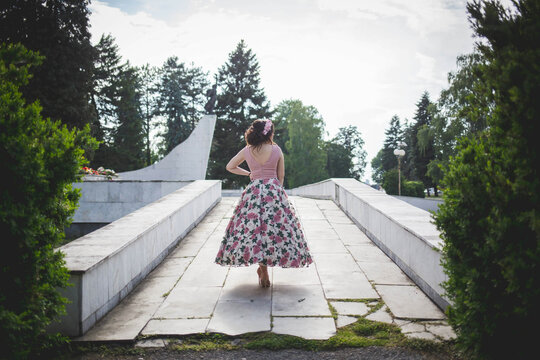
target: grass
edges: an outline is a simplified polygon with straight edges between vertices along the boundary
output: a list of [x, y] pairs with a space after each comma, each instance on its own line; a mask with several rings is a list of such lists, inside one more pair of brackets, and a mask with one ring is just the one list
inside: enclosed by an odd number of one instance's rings
[[[199, 334], [174, 338], [167, 345], [167, 350], [180, 351], [199, 351], [244, 349], [257, 350], [272, 350], [297, 349], [309, 351], [334, 350], [343, 348], [377, 346], [394, 347], [399, 347], [439, 356], [448, 359], [462, 359], [455, 348], [452, 342], [437, 342], [419, 339], [407, 339], [398, 326], [369, 320], [359, 317], [356, 322], [337, 330], [337, 334], [326, 340], [311, 340], [289, 335], [277, 334], [270, 332], [244, 334], [240, 336], [231, 336], [220, 334]], [[72, 345], [71, 354], [97, 353], [104, 357], [108, 356], [131, 355], [144, 355], [147, 350], [133, 347], [132, 345]], [[152, 337], [140, 337], [146, 339]]]
[[333, 350], [344, 347], [357, 347], [376, 346], [397, 345], [405, 339], [397, 326], [367, 320], [361, 318], [354, 323], [338, 330], [336, 335], [327, 340], [312, 340], [300, 338], [295, 336], [270, 333], [265, 333], [254, 335], [246, 343], [243, 347], [249, 349], [268, 349], [272, 350], [291, 349], [299, 349], [315, 351], [324, 350]]
[[191, 336], [182, 338], [181, 342], [174, 343], [170, 346], [172, 350], [181, 351], [189, 350], [196, 351], [223, 350], [231, 350], [239, 347], [238, 346], [232, 345], [230, 341], [234, 338], [221, 334], [198, 334]]

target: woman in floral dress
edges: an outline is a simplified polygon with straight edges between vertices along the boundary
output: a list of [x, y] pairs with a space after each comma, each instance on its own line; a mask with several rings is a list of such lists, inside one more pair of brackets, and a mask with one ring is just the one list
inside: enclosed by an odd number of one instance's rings
[[[296, 267], [308, 266], [312, 261], [300, 224], [290, 204], [283, 187], [284, 175], [284, 158], [280, 147], [273, 142], [274, 128], [270, 119], [262, 119], [254, 121], [245, 133], [247, 145], [227, 164], [226, 169], [234, 174], [250, 176], [251, 181], [243, 192], [230, 221], [216, 257], [215, 262], [220, 265], [245, 266], [258, 263], [259, 284], [263, 287], [270, 287], [267, 266]], [[239, 165], [246, 160], [250, 171], [240, 168]]]

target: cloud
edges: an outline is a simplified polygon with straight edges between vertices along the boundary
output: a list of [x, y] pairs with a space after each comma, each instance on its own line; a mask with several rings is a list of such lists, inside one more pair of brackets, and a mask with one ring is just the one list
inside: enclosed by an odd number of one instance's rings
[[441, 78], [440, 74], [435, 74], [436, 60], [434, 57], [428, 56], [416, 51], [415, 56], [418, 60], [420, 64], [418, 72], [416, 74], [418, 78], [424, 81], [429, 84], [435, 84], [443, 86], [446, 84], [446, 79]]
[[456, 1], [428, 0], [410, 0], [406, 1], [390, 0], [367, 1], [365, 0], [319, 0], [319, 7], [323, 10], [341, 11], [345, 13], [350, 17], [359, 19], [382, 20], [386, 20], [394, 18], [401, 19], [406, 23], [408, 27], [425, 37], [434, 32], [445, 32], [452, 29], [455, 25], [463, 23], [465, 1], [460, 0]]

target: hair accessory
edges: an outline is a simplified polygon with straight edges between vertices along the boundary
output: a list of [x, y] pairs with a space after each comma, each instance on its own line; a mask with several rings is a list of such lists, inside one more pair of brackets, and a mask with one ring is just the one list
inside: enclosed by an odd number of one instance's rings
[[266, 121], [266, 125], [265, 123], [264, 129], [262, 133], [263, 135], [267, 135], [267, 133], [271, 130], [272, 126], [272, 121], [269, 119], [265, 119]]

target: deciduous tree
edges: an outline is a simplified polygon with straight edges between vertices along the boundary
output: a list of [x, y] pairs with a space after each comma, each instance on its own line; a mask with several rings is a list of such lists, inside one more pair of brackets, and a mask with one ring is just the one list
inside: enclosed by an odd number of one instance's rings
[[327, 169], [329, 177], [351, 177], [360, 180], [363, 174], [366, 164], [365, 158], [366, 154], [364, 148], [364, 141], [361, 136], [361, 134], [356, 126], [351, 125], [340, 128], [338, 132], [334, 138], [327, 143]]
[[324, 122], [317, 109], [312, 106], [306, 106], [299, 100], [284, 100], [278, 107], [278, 117], [283, 118], [279, 111], [283, 111], [283, 114], [286, 114], [285, 121], [287, 125], [288, 139], [285, 145], [286, 151], [285, 157], [286, 175], [286, 186], [291, 188], [315, 182], [325, 179], [328, 175], [326, 171], [326, 166], [327, 157], [324, 148], [324, 142], [322, 137], [324, 132]]

